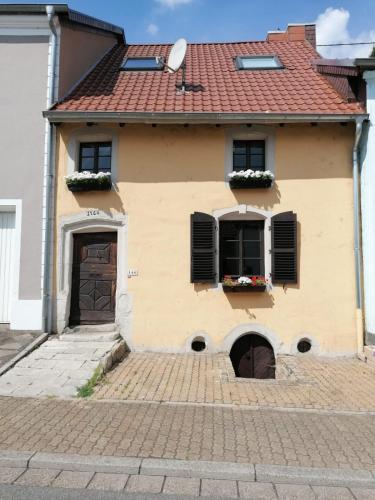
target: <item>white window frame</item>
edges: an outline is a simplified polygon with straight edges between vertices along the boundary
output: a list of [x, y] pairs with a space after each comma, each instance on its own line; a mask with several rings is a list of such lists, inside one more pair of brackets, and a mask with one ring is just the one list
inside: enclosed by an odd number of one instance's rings
[[111, 142], [111, 179], [113, 183], [117, 182], [118, 176], [118, 156], [119, 132], [113, 128], [100, 127], [94, 126], [90, 127], [86, 127], [77, 129], [72, 132], [69, 138], [68, 147], [67, 149], [68, 153], [67, 166], [66, 170], [68, 175], [80, 170], [79, 169], [79, 160], [80, 144], [82, 143], [99, 142]]
[[231, 128], [226, 130], [225, 143], [225, 167], [224, 171], [226, 187], [230, 188], [228, 174], [233, 172], [233, 142], [236, 140], [265, 140], [265, 170], [270, 170], [275, 176], [275, 140], [276, 134], [275, 127], [271, 126], [254, 125], [251, 127], [245, 127]]

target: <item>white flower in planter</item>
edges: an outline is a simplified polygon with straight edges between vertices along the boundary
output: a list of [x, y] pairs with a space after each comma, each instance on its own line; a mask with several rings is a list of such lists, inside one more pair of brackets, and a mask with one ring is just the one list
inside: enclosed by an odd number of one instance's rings
[[238, 283], [241, 284], [249, 284], [253, 281], [251, 279], [245, 276], [242, 276], [238, 278]]
[[249, 179], [249, 178], [257, 180], [262, 179], [266, 180], [270, 179], [270, 180], [274, 179], [274, 174], [268, 170], [265, 171], [248, 169], [249, 170], [234, 171], [229, 173], [228, 175], [229, 179]]
[[111, 176], [111, 173], [106, 173], [102, 172], [96, 173], [92, 173], [85, 171], [83, 172], [75, 172], [64, 177], [66, 181], [75, 181], [96, 180], [104, 180], [104, 178], [108, 178], [108, 180]]

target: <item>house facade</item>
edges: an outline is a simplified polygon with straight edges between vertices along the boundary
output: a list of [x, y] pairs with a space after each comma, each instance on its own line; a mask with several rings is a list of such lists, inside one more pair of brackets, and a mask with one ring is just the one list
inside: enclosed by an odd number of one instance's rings
[[352, 355], [363, 350], [361, 311], [356, 301], [356, 265], [353, 253], [356, 232], [353, 169], [356, 127], [366, 116], [361, 103], [344, 99], [312, 63], [319, 57], [314, 48], [314, 25], [289, 25], [287, 31], [270, 33], [264, 42], [189, 44], [186, 59], [186, 90], [181, 89], [181, 75], [167, 73], [160, 62], [168, 56], [170, 45], [117, 45], [67, 98], [44, 114], [53, 123], [57, 123], [55, 252], [55, 331], [79, 324], [116, 323], [130, 348], [136, 351], [187, 352], [231, 352], [243, 336], [254, 335], [254, 348], [271, 348], [273, 355], [306, 352], [329, 355]]
[[42, 112], [70, 92], [76, 83], [120, 40], [124, 41], [123, 30], [71, 10], [65, 5], [30, 5], [2, 4], [0, 8], [0, 59], [2, 68], [7, 68], [0, 75], [1, 103], [1, 129], [0, 152], [2, 175], [0, 193], [0, 324], [6, 324], [13, 330], [48, 330], [49, 324], [51, 270], [52, 262], [50, 258], [53, 204], [53, 174], [55, 127], [42, 117]]

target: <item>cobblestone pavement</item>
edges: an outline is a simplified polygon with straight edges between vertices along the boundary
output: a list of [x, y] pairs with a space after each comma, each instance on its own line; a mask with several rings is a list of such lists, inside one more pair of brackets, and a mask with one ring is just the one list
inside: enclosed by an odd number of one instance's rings
[[335, 359], [319, 358], [308, 355], [296, 356], [283, 356], [278, 359], [277, 380], [262, 380], [236, 379], [228, 356], [223, 354], [212, 355], [192, 354], [182, 355], [143, 353], [131, 353], [113, 372], [109, 373], [104, 384], [97, 388], [94, 398], [111, 400], [158, 401], [202, 403], [217, 403], [269, 407], [361, 411], [375, 411], [375, 366], [369, 365], [357, 359]]
[[305, 484], [283, 484], [259, 483], [240, 481], [156, 476], [99, 473], [46, 469], [0, 468], [0, 485], [13, 485], [17, 487], [44, 487], [95, 490], [130, 493], [146, 493], [154, 495], [162, 494], [175, 495], [188, 495], [192, 497], [231, 498], [246, 498], [254, 500], [291, 500], [296, 499], [313, 500], [368, 500], [375, 499], [375, 489], [313, 486]]
[[2, 397], [0, 401], [0, 449], [7, 450], [39, 451], [99, 455], [165, 458], [218, 461], [315, 467], [346, 468], [375, 470], [375, 416], [362, 414], [328, 414], [315, 412], [244, 409], [237, 407], [210, 406], [204, 405], [110, 402]]

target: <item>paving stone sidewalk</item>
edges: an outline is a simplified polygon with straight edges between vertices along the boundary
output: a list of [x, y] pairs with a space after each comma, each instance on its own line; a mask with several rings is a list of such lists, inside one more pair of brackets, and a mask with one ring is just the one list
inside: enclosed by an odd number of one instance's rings
[[0, 485], [29, 486], [60, 488], [97, 490], [130, 493], [147, 493], [158, 498], [158, 494], [181, 495], [188, 495], [192, 497], [233, 498], [245, 498], [255, 500], [291, 500], [295, 499], [314, 500], [368, 500], [375, 499], [375, 490], [366, 488], [354, 488], [319, 486], [311, 486], [307, 484], [288, 484], [258, 483], [242, 481], [160, 476], [136, 475], [71, 471], [67, 470], [11, 468], [0, 468]]
[[335, 359], [316, 357], [310, 355], [292, 356], [283, 356], [278, 359], [279, 376], [277, 380], [236, 379], [228, 356], [224, 354], [184, 354], [130, 353], [130, 355], [107, 376], [105, 383], [97, 388], [93, 398], [111, 400], [155, 401], [245, 405], [250, 406], [333, 410], [342, 411], [375, 411], [375, 364], [367, 364], [357, 358]]
[[245, 409], [241, 408], [199, 405], [142, 403], [117, 403], [71, 400], [14, 398], [1, 397], [0, 402], [0, 449], [9, 450], [37, 451], [126, 457], [167, 458], [186, 460], [200, 460], [331, 468], [375, 470], [375, 417], [371, 415], [324, 414], [308, 412]]

